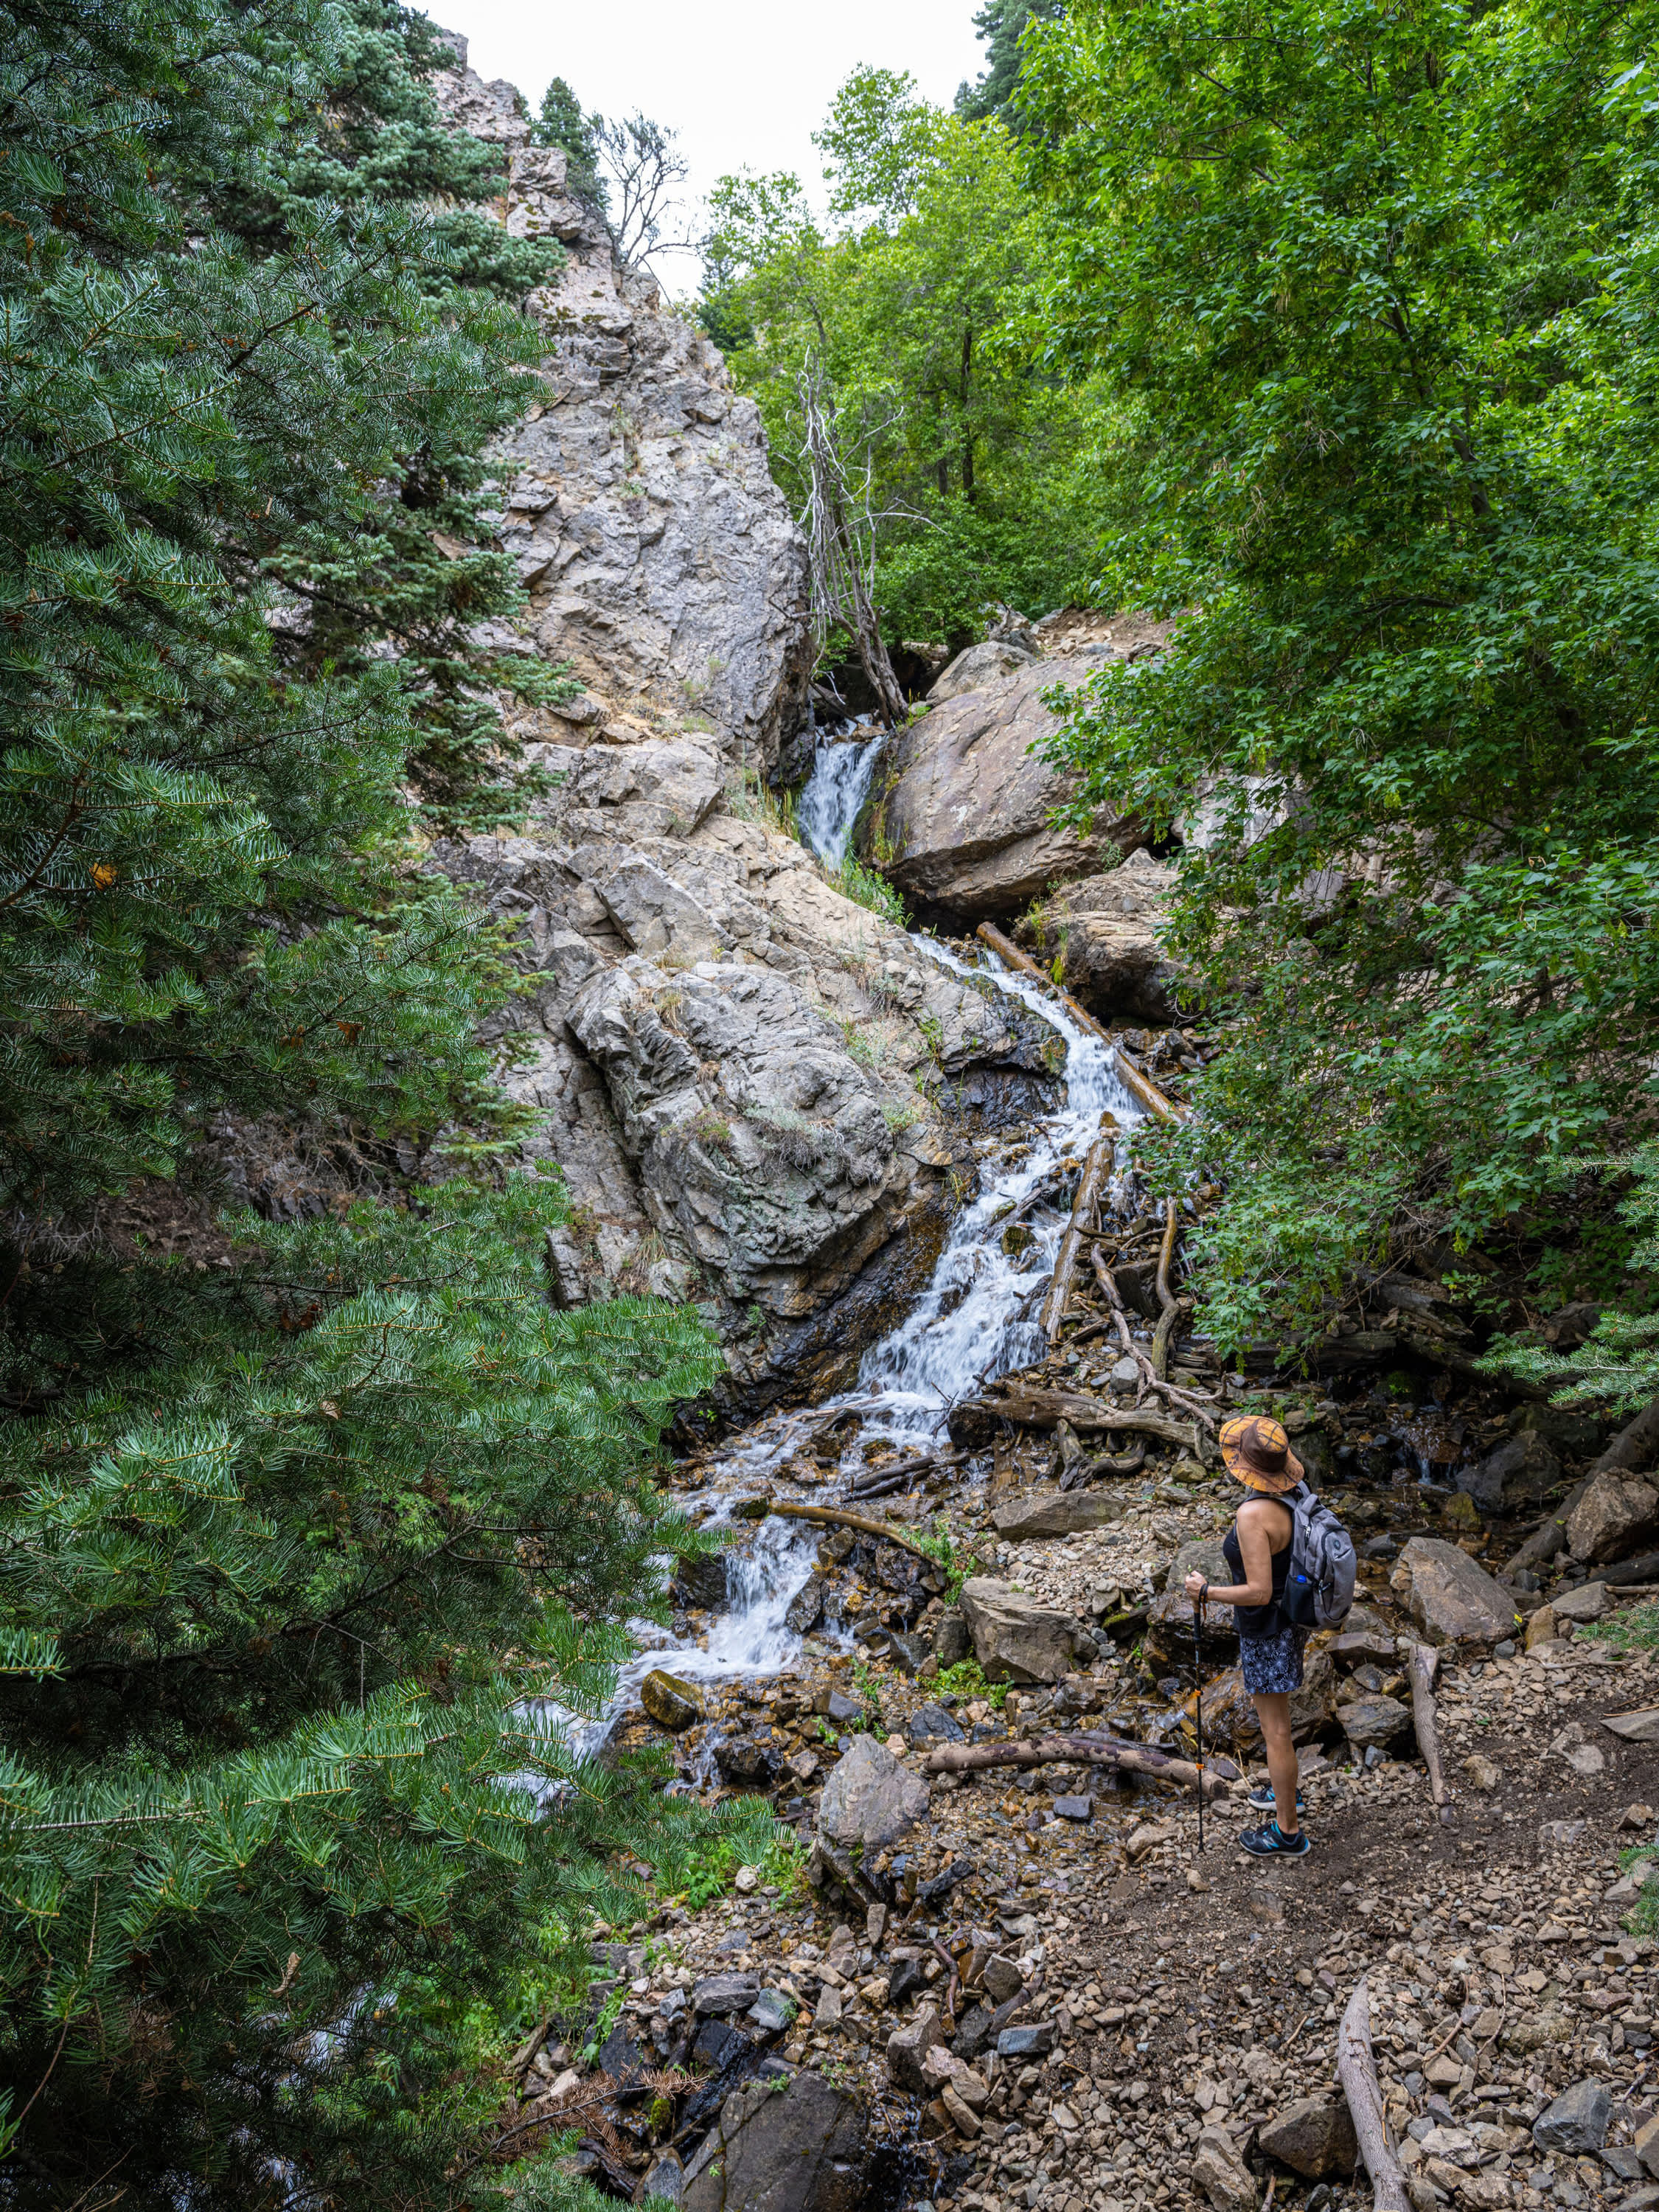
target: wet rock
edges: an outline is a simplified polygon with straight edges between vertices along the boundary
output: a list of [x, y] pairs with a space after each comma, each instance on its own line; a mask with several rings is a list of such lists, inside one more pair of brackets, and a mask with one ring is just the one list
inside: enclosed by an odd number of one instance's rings
[[1256, 2212], [1260, 2199], [1258, 2185], [1225, 2129], [1211, 2126], [1202, 2129], [1194, 2151], [1191, 2166], [1191, 2179], [1217, 2212]]
[[1595, 1476], [1566, 1522], [1566, 1546], [1576, 1561], [1597, 1562], [1615, 1559], [1659, 1528], [1659, 1492], [1646, 1484], [1605, 1473]]
[[816, 2073], [802, 2070], [779, 2090], [775, 2078], [760, 2078], [733, 2092], [689, 2169], [684, 2200], [685, 2212], [855, 2212], [866, 2186], [869, 2163], [866, 2116], [860, 2099]]
[[1075, 1636], [1073, 1617], [989, 1577], [973, 1577], [962, 1585], [961, 1605], [980, 1664], [988, 1680], [1056, 1683], [1070, 1670], [1073, 1660]]
[[866, 1717], [866, 1708], [860, 1701], [846, 1694], [831, 1685], [825, 1685], [813, 1698], [813, 1711], [829, 1720], [833, 1727], [846, 1728], [861, 1723]]
[[765, 1787], [775, 1782], [781, 1768], [781, 1755], [778, 1746], [757, 1737], [733, 1737], [724, 1740], [714, 1747], [714, 1762], [723, 1779], [729, 1783]]
[[945, 2045], [939, 2011], [931, 2002], [921, 2005], [914, 2019], [894, 2032], [887, 2042], [887, 2069], [890, 2081], [896, 2087], [918, 2096], [929, 2094], [922, 2063], [929, 2051]]
[[941, 1668], [951, 1668], [968, 1656], [973, 1644], [966, 1618], [957, 1607], [946, 1608], [934, 1632], [933, 1655]]
[[696, 1557], [682, 1558], [676, 1562], [673, 1579], [689, 1605], [713, 1612], [725, 1609], [728, 1597], [727, 1562], [725, 1553]]
[[888, 872], [902, 891], [941, 903], [963, 915], [1006, 915], [1055, 884], [1098, 868], [1103, 855], [1140, 841], [1138, 824], [1103, 809], [1088, 836], [1054, 826], [1054, 810], [1074, 788], [1073, 780], [1057, 774], [1034, 748], [1058, 726], [1039, 696], [1051, 683], [1079, 681], [1113, 653], [1100, 647], [1083, 654], [1040, 661], [941, 704], [898, 733], [886, 756], [887, 789], [872, 812], [865, 836], [900, 856]]
[[1060, 980], [1066, 989], [1096, 1013], [1158, 1023], [1176, 1022], [1181, 971], [1161, 946], [1159, 933], [1176, 873], [1141, 848], [1131, 852], [1120, 866], [1059, 888], [1020, 921], [1014, 932], [1018, 941], [1047, 968], [1061, 957]]
[[1455, 1478], [1457, 1489], [1469, 1495], [1483, 1515], [1490, 1517], [1540, 1510], [1552, 1490], [1561, 1480], [1560, 1462], [1545, 1438], [1535, 1431], [1524, 1430], [1501, 1444], [1476, 1467], [1460, 1468]]
[[998, 1534], [1007, 1541], [1020, 1541], [1036, 1538], [1063, 1537], [1111, 1525], [1123, 1517], [1126, 1507], [1121, 1500], [1098, 1492], [1037, 1489], [994, 1510], [993, 1518]]
[[1339, 1705], [1336, 1715], [1351, 1745], [1360, 1752], [1374, 1746], [1383, 1750], [1403, 1743], [1412, 1729], [1411, 1708], [1391, 1697], [1378, 1694], [1362, 1697]]
[[967, 2063], [981, 2056], [991, 2041], [993, 2013], [981, 2004], [973, 2003], [963, 2014], [951, 2047], [954, 2054]]
[[659, 1726], [673, 1733], [681, 1732], [704, 1718], [702, 1698], [695, 1686], [677, 1680], [661, 1669], [653, 1669], [641, 1683], [641, 1703], [647, 1716]]
[[1462, 1550], [1442, 1538], [1413, 1537], [1405, 1545], [1389, 1583], [1430, 1641], [1438, 1645], [1460, 1641], [1489, 1645], [1508, 1636], [1514, 1626], [1514, 1608], [1508, 1592]]
[[691, 2056], [717, 2076], [750, 2057], [753, 2047], [746, 2036], [721, 2019], [710, 2017], [704, 2021], [693, 2042]]
[[819, 1833], [831, 1844], [872, 1851], [895, 1844], [927, 1814], [930, 1801], [929, 1788], [873, 1737], [861, 1735], [852, 1741], [826, 1783], [818, 1808]]
[[1601, 2081], [1583, 2078], [1558, 2096], [1535, 2120], [1532, 2130], [1534, 2142], [1540, 2151], [1565, 2153], [1599, 2152], [1605, 2142], [1613, 2105], [1607, 2090]]
[[890, 2002], [895, 2009], [901, 2009], [915, 1996], [927, 1986], [923, 1960], [918, 1952], [908, 1951], [893, 1954], [890, 1976]]
[[1358, 2158], [1358, 2147], [1346, 2100], [1311, 2098], [1293, 2103], [1277, 2114], [1259, 2133], [1258, 2144], [1264, 2153], [1306, 2178], [1315, 2179], [1329, 2175], [1352, 2175]]
[[911, 1745], [917, 1749], [926, 1749], [941, 1742], [959, 1742], [964, 1741], [964, 1733], [950, 1712], [939, 1705], [929, 1703], [920, 1707], [906, 1723], [905, 1733]]
[[671, 2148], [658, 2153], [649, 2166], [635, 2192], [635, 2202], [639, 2203], [648, 2197], [665, 2201], [678, 2207], [683, 2203], [685, 2184], [684, 2168], [680, 2155]]
[[921, 1632], [894, 1631], [888, 1635], [888, 1656], [900, 1672], [908, 1677], [915, 1678], [934, 1656], [932, 1637]]
[[692, 2008], [701, 2015], [727, 2016], [747, 2012], [759, 1995], [759, 1983], [753, 1973], [730, 1973], [713, 1975], [696, 1984], [692, 1994]]
[[824, 1602], [824, 1583], [822, 1577], [815, 1573], [810, 1576], [789, 1601], [785, 1613], [785, 1623], [792, 1632], [799, 1635], [807, 1634], [817, 1626], [823, 1616]]

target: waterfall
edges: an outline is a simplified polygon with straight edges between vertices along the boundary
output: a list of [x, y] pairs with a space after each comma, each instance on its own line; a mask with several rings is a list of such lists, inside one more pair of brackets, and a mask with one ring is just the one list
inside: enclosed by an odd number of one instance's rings
[[796, 819], [802, 837], [814, 854], [832, 871], [838, 870], [845, 860], [849, 837], [865, 798], [885, 732], [867, 734], [870, 718], [865, 716], [845, 735], [836, 737], [818, 733], [812, 769], [797, 802]]

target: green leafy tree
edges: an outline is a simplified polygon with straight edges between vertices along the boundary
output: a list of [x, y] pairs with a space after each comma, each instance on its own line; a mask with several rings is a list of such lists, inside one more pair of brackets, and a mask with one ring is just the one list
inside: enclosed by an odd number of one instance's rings
[[[672, 1862], [679, 1832], [648, 1778], [577, 1759], [557, 1717], [602, 1705], [624, 1617], [655, 1603], [656, 1558], [686, 1542], [650, 1480], [671, 1402], [707, 1382], [712, 1358], [694, 1318], [646, 1302], [554, 1315], [541, 1266], [559, 1185], [489, 1169], [489, 1148], [513, 1130], [476, 1032], [508, 988], [501, 945], [443, 883], [421, 872], [406, 790], [422, 692], [396, 648], [330, 665], [301, 592], [306, 557], [379, 532], [383, 502], [422, 451], [460, 472], [483, 422], [509, 416], [525, 335], [514, 307], [459, 277], [394, 148], [395, 190], [290, 189], [354, 52], [351, 21], [304, 6], [41, 1], [0, 14], [0, 1360], [8, 1413], [0, 1618], [0, 2099], [9, 2200], [44, 2209], [115, 2193], [131, 2205], [459, 2204], [489, 2192], [469, 2141], [498, 2093], [466, 2040], [480, 2010], [504, 2034], [544, 1966], [630, 1901], [604, 1871], [620, 1846]], [[441, 1130], [482, 1158], [471, 1180], [402, 1184], [303, 1226], [234, 1224], [219, 1266], [156, 1263], [110, 1241], [100, 1211], [198, 1163], [214, 1131], [261, 1116], [293, 1135], [418, 1156]]]
[[1062, 22], [1029, 33], [1022, 98], [1044, 133], [1036, 157], [1066, 249], [1048, 300], [1054, 356], [1134, 392], [1114, 450], [1123, 520], [1107, 545], [1101, 596], [1186, 616], [1163, 659], [1103, 675], [1073, 702], [1058, 758], [1085, 771], [1081, 798], [1187, 827], [1174, 939], [1200, 988], [1234, 1017], [1233, 1043], [1199, 1086], [1203, 1124], [1179, 1150], [1221, 1167], [1234, 1194], [1210, 1249], [1208, 1317], [1225, 1342], [1322, 1320], [1326, 1299], [1357, 1260], [1381, 1253], [1396, 1221], [1464, 1243], [1533, 1219], [1569, 1161], [1620, 1127], [1647, 1089], [1659, 1015], [1652, 601], [1654, 231], [1650, 10], [1430, 5], [1356, 15], [1311, 0], [1273, 15], [1230, 0], [1135, 7], [1078, 0]]
[[801, 374], [810, 361], [833, 394], [840, 435], [871, 469], [877, 526], [877, 601], [890, 633], [965, 641], [980, 634], [985, 602], [1002, 599], [1037, 609], [1067, 599], [1091, 559], [1095, 526], [1085, 495], [1090, 447], [1103, 391], [1032, 370], [1026, 311], [1049, 252], [1045, 216], [1025, 187], [1019, 149], [1000, 122], [968, 123], [916, 100], [908, 77], [868, 69], [847, 80], [820, 134], [836, 231], [824, 232], [794, 176], [726, 178], [714, 192], [704, 326], [736, 347], [733, 370], [763, 407], [775, 462], [799, 496]]
[[1018, 95], [1022, 71], [1021, 38], [1031, 21], [1051, 21], [1062, 18], [1066, 0], [988, 0], [973, 18], [979, 37], [987, 48], [985, 69], [975, 84], [962, 83], [955, 99], [956, 112], [966, 120], [982, 121], [994, 117], [1018, 131], [1022, 121]]

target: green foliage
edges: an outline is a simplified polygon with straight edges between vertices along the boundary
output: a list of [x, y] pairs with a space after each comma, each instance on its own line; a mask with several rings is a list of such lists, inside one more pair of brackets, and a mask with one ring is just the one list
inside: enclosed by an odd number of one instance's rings
[[1048, 298], [1053, 360], [1134, 389], [1103, 458], [1119, 484], [1097, 596], [1188, 616], [1164, 657], [1104, 672], [1071, 701], [1056, 759], [1084, 773], [1078, 799], [1188, 826], [1170, 942], [1206, 998], [1233, 1018], [1228, 1048], [1193, 1086], [1204, 1125], [1187, 1143], [1234, 1193], [1203, 1276], [1207, 1322], [1230, 1347], [1259, 1329], [1313, 1326], [1340, 1272], [1382, 1249], [1397, 1211], [1461, 1243], [1526, 1218], [1555, 1186], [1564, 1161], [1616, 1132], [1647, 1084], [1659, 1034], [1659, 850], [1652, 715], [1654, 447], [1647, 426], [1658, 263], [1648, 9], [1554, 11], [1530, 1], [1366, 14], [1294, 0], [1265, 39], [1251, 7], [1078, 0], [1061, 22], [1027, 32], [1021, 102], [1042, 131], [1033, 158], [1063, 220], [1064, 257]]
[[1659, 1648], [1659, 1605], [1649, 1604], [1620, 1611], [1580, 1629], [1579, 1634], [1609, 1644], [1617, 1650]]
[[1001, 1710], [1011, 1686], [1006, 1682], [988, 1683], [975, 1658], [968, 1657], [939, 1672], [934, 1684], [935, 1691], [974, 1699], [985, 1698], [997, 1710]]
[[1025, 187], [1018, 148], [1000, 121], [967, 122], [918, 100], [908, 76], [866, 68], [840, 88], [817, 143], [825, 155], [833, 231], [823, 230], [794, 175], [726, 177], [715, 189], [702, 310], [704, 326], [727, 349], [738, 380], [760, 401], [779, 475], [796, 498], [804, 497], [800, 378], [810, 361], [835, 396], [838, 435], [850, 455], [868, 457], [876, 529], [876, 599], [888, 634], [966, 641], [982, 634], [985, 603], [1002, 599], [1039, 611], [1068, 599], [1089, 574], [1095, 529], [1091, 454], [1110, 414], [1104, 385], [1048, 374], [1033, 364], [1026, 311], [1053, 248], [1048, 218]]
[[[462, 691], [482, 679], [463, 630], [515, 605], [497, 556], [483, 551], [465, 592], [436, 589], [415, 544], [477, 512], [483, 441], [516, 414], [532, 335], [507, 300], [550, 259], [428, 205], [485, 191], [498, 156], [441, 132], [422, 80], [435, 49], [422, 20], [392, 10], [124, 0], [99, 12], [50, 0], [4, 13], [0, 69], [10, 128], [0, 177], [0, 1382], [10, 1420], [0, 1500], [8, 1571], [0, 1595], [0, 2095], [18, 2133], [6, 2187], [21, 2209], [88, 2201], [111, 2186], [135, 2206], [263, 2204], [283, 2173], [320, 2202], [457, 2206], [485, 2190], [456, 2159], [500, 2094], [484, 2063], [536, 1978], [562, 1971], [594, 1916], [631, 1917], [643, 1892], [608, 1868], [684, 1851], [700, 1822], [648, 1764], [579, 1757], [568, 1723], [604, 1710], [630, 1614], [658, 1607], [661, 1557], [696, 1547], [651, 1480], [672, 1402], [706, 1387], [718, 1364], [695, 1317], [645, 1300], [556, 1315], [543, 1278], [546, 1233], [564, 1217], [559, 1183], [489, 1166], [523, 1119], [496, 1094], [477, 1030], [512, 988], [496, 935], [419, 862], [408, 779], [470, 808], [505, 803], [495, 742], [443, 718], [441, 662]], [[208, 1139], [347, 1157], [375, 1196], [299, 1224], [239, 1218], [207, 1240]], [[110, 1225], [144, 1179], [173, 1176], [220, 1266], [134, 1257]], [[429, 1173], [442, 1147], [473, 1175], [397, 1184], [394, 1158]]]
[[531, 134], [535, 143], [562, 148], [568, 158], [566, 182], [573, 196], [602, 210], [606, 204], [605, 185], [598, 167], [598, 143], [602, 118], [597, 112], [585, 116], [570, 86], [560, 76], [550, 82]]
[[985, 69], [975, 84], [962, 83], [954, 100], [957, 114], [968, 120], [984, 120], [994, 116], [1016, 131], [1022, 121], [1018, 95], [1023, 64], [1019, 41], [1029, 22], [1058, 21], [1064, 13], [1064, 0], [988, 0], [973, 18], [980, 39], [987, 48]]
[[902, 896], [886, 878], [848, 852], [836, 869], [825, 871], [830, 884], [845, 896], [901, 928], [908, 929], [911, 920]]
[[765, 1799], [741, 1795], [720, 1803], [711, 1818], [676, 1842], [677, 1848], [653, 1863], [659, 1891], [676, 1896], [694, 1912], [731, 1887], [733, 1877], [740, 1866], [755, 1866], [764, 1882], [792, 1893], [802, 1878], [805, 1856], [793, 1832], [775, 1820]]

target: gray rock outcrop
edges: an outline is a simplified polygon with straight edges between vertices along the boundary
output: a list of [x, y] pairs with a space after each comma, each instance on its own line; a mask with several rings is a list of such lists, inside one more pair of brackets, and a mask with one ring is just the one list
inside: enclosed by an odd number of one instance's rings
[[[619, 265], [601, 216], [568, 194], [564, 154], [531, 144], [525, 106], [509, 85], [483, 83], [455, 40], [456, 67], [434, 82], [446, 113], [507, 151], [509, 188], [495, 209], [514, 233], [556, 235], [569, 262], [528, 304], [547, 335], [532, 405], [498, 445], [500, 531], [530, 595], [527, 616], [483, 641], [504, 656], [533, 648], [574, 670], [583, 692], [558, 709], [512, 707], [514, 733], [554, 784], [517, 833], [438, 845], [431, 859], [514, 931], [535, 988], [497, 1022], [506, 1089], [540, 1115], [525, 1157], [556, 1162], [570, 1189], [571, 1220], [551, 1241], [556, 1294], [568, 1305], [629, 1290], [700, 1302], [726, 1337], [734, 1384], [761, 1398], [783, 1377], [833, 1388], [927, 1272], [945, 1231], [945, 1175], [956, 1154], [951, 1097], [986, 1078], [1043, 1083], [1055, 1073], [1057, 1041], [1046, 1025], [934, 967], [894, 925], [842, 896], [770, 811], [765, 782], [803, 720], [811, 657], [805, 544], [770, 474], [757, 410], [732, 390], [719, 352], [637, 272]], [[965, 1078], [936, 1108], [918, 1085]]]
[[814, 2072], [802, 2071], [787, 2079], [766, 2075], [737, 2088], [725, 2101], [720, 2118], [687, 2168], [684, 2200], [686, 2212], [854, 2212], [866, 2190], [869, 2160], [867, 2114], [861, 2099]]
[[1063, 986], [1089, 1010], [1104, 1018], [1129, 1017], [1139, 1021], [1170, 1024], [1178, 1018], [1176, 996], [1182, 973], [1164, 951], [1158, 935], [1175, 881], [1175, 870], [1138, 847], [1116, 867], [1061, 886], [1022, 916], [1014, 932], [1017, 941], [1048, 967], [1060, 957]]
[[822, 1795], [818, 1814], [819, 1832], [835, 1844], [874, 1851], [896, 1842], [927, 1815], [931, 1796], [928, 1787], [877, 1739], [861, 1735], [853, 1738], [831, 1773]]
[[1458, 1642], [1492, 1644], [1510, 1635], [1515, 1625], [1511, 1595], [1461, 1549], [1442, 1539], [1413, 1536], [1404, 1547], [1389, 1583], [1431, 1642], [1439, 1644]]
[[1078, 684], [1105, 662], [1150, 647], [1165, 634], [1165, 625], [1124, 625], [1123, 642], [1091, 645], [1060, 658], [1044, 658], [937, 704], [898, 734], [878, 772], [881, 789], [862, 830], [866, 848], [890, 854], [886, 872], [904, 893], [944, 906], [965, 920], [1006, 915], [1060, 882], [1100, 872], [1103, 854], [1116, 854], [1141, 841], [1139, 824], [1104, 810], [1086, 835], [1054, 825], [1051, 817], [1076, 787], [1031, 749], [1055, 733], [1056, 720], [1042, 702], [1041, 693], [1054, 684]]

